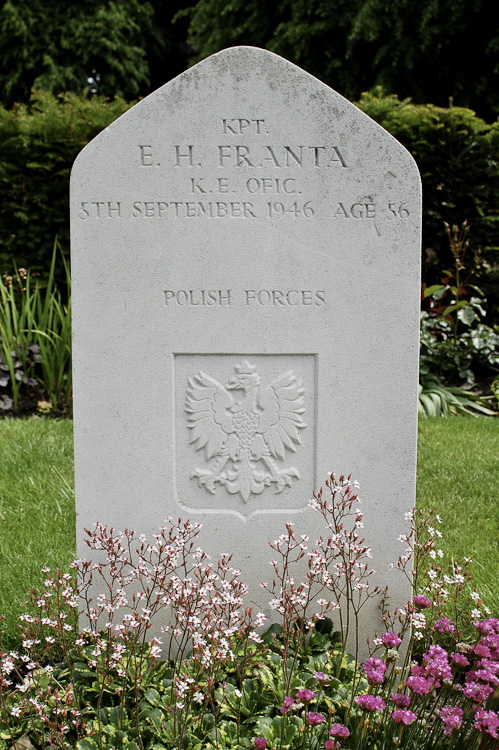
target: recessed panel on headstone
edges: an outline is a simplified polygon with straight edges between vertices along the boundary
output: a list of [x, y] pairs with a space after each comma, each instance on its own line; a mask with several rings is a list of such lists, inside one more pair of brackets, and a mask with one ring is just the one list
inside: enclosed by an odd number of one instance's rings
[[[249, 585], [253, 606], [268, 613], [265, 593], [258, 584], [271, 576], [269, 542], [281, 535], [285, 521], [294, 521], [298, 532], [317, 536], [323, 531], [307, 503], [330, 471], [352, 475], [360, 482], [367, 540], [371, 542], [378, 583], [392, 583], [394, 604], [403, 604], [411, 592], [387, 567], [403, 551], [396, 539], [404, 530], [404, 513], [414, 504], [416, 460], [421, 200], [419, 175], [412, 157], [392, 136], [340, 95], [286, 60], [261, 49], [244, 47], [225, 50], [205, 60], [144, 99], [95, 138], [80, 154], [73, 169], [71, 194], [73, 303], [75, 471], [79, 554], [84, 555], [83, 530], [97, 521], [150, 533], [169, 515], [203, 523], [202, 545], [212, 556], [230, 550]], [[365, 612], [371, 627], [375, 609]]]

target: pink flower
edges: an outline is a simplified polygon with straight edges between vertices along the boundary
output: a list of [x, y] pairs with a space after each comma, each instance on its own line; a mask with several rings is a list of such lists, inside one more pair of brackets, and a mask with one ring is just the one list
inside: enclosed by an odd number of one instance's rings
[[294, 705], [294, 701], [292, 697], [290, 696], [286, 696], [284, 700], [284, 704], [280, 709], [280, 713], [283, 714], [287, 713], [290, 708]]
[[298, 690], [295, 696], [295, 700], [300, 701], [307, 703], [314, 699], [316, 694], [315, 692], [309, 689], [305, 688]]
[[376, 710], [382, 710], [387, 706], [383, 700], [380, 696], [375, 696], [369, 694], [355, 697], [355, 701], [361, 709], [365, 711], [372, 712]]
[[475, 714], [475, 728], [480, 731], [484, 731], [493, 737], [498, 739], [499, 721], [499, 714], [491, 710], [487, 711], [481, 708], [478, 708]]
[[263, 737], [255, 737], [254, 739], [254, 743], [256, 750], [265, 750], [267, 744], [267, 740]]
[[401, 643], [401, 639], [394, 633], [390, 632], [385, 632], [381, 637], [383, 644], [388, 648], [394, 648]]
[[365, 672], [368, 679], [369, 684], [374, 685], [379, 684], [383, 682], [386, 669], [386, 664], [379, 658], [372, 657], [367, 659], [363, 666]]
[[477, 703], [481, 703], [487, 700], [487, 698], [495, 691], [492, 687], [486, 684], [481, 684], [474, 681], [470, 681], [463, 689], [463, 695], [464, 695], [471, 700]]
[[406, 684], [409, 689], [413, 692], [419, 695], [425, 695], [429, 693], [432, 689], [434, 685], [434, 681], [430, 679], [424, 677], [418, 676], [410, 676], [407, 680]]
[[393, 720], [397, 723], [402, 723], [408, 725], [414, 722], [417, 718], [417, 716], [414, 712], [400, 708], [398, 708], [393, 711], [391, 716]]
[[424, 674], [427, 677], [432, 677], [436, 679], [452, 680], [452, 671], [448, 661], [448, 653], [438, 645], [434, 644], [429, 647], [429, 652], [423, 656]]
[[434, 629], [441, 633], [447, 633], [445, 632], [453, 633], [455, 629], [454, 625], [451, 622], [449, 618], [445, 617], [440, 617], [435, 621], [434, 625]]
[[334, 737], [340, 737], [347, 738], [351, 735], [349, 729], [345, 726], [338, 723], [334, 723], [328, 733]]
[[329, 731], [329, 735], [336, 739], [330, 739], [326, 740], [325, 745], [325, 750], [339, 750], [340, 747], [337, 742], [337, 738], [347, 738], [351, 735], [349, 729], [345, 726], [338, 723], [334, 723]]
[[426, 609], [431, 607], [431, 603], [430, 601], [426, 596], [422, 595], [415, 595], [413, 598], [413, 602], [416, 607], [420, 609]]
[[402, 708], [408, 708], [411, 704], [411, 696], [401, 693], [395, 693], [391, 695], [391, 700], [395, 703], [397, 707]]
[[319, 725], [320, 724], [324, 721], [324, 717], [322, 714], [313, 712], [308, 712], [306, 716], [307, 723], [311, 726]]
[[480, 621], [473, 623], [481, 635], [487, 635], [494, 632], [499, 634], [499, 618], [488, 618], [488, 619]]
[[458, 729], [462, 726], [463, 710], [458, 707], [446, 706], [441, 709], [439, 713], [440, 718], [445, 725], [444, 732], [445, 735], [450, 735], [454, 729]]
[[469, 666], [470, 663], [468, 659], [462, 654], [458, 653], [454, 653], [451, 657], [452, 661], [454, 665], [460, 668], [465, 668], [463, 667]]

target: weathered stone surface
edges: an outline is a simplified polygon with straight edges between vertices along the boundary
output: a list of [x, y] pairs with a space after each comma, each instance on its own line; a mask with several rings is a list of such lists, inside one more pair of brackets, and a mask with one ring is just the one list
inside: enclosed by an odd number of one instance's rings
[[[215, 556], [229, 548], [251, 587], [251, 599], [257, 609], [269, 612], [259, 581], [271, 577], [269, 541], [279, 536], [287, 519], [313, 538], [323, 531], [306, 503], [329, 471], [351, 473], [361, 483], [366, 535], [371, 543], [379, 582], [392, 582], [394, 603], [403, 603], [409, 594], [408, 585], [386, 567], [403, 550], [396, 539], [404, 529], [404, 512], [413, 506], [416, 463], [421, 185], [414, 160], [398, 142], [344, 98], [286, 60], [258, 48], [227, 49], [197, 65], [146, 98], [99, 135], [80, 154], [73, 169], [71, 194], [74, 354], [75, 457], [78, 539], [96, 521], [147, 532], [156, 529], [167, 515], [204, 523], [203, 547]], [[375, 625], [373, 606], [364, 611], [369, 630]]]

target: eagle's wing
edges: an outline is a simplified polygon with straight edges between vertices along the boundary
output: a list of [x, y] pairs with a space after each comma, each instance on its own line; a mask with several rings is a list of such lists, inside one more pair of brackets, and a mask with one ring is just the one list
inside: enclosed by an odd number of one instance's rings
[[214, 378], [200, 370], [194, 378], [189, 378], [185, 404], [185, 410], [188, 414], [187, 420], [188, 426], [191, 431], [190, 443], [194, 443], [197, 451], [204, 447], [205, 457], [207, 461], [217, 454], [223, 445], [227, 435], [233, 432], [232, 421], [232, 415], [227, 410], [233, 403], [233, 398], [223, 385]]
[[259, 431], [262, 435], [266, 444], [274, 458], [284, 459], [286, 449], [295, 452], [297, 447], [301, 442], [300, 430], [307, 426], [302, 417], [305, 411], [303, 394], [304, 390], [301, 386], [301, 379], [291, 370], [274, 380], [268, 387], [261, 389], [260, 393], [259, 404], [262, 411], [259, 418]]

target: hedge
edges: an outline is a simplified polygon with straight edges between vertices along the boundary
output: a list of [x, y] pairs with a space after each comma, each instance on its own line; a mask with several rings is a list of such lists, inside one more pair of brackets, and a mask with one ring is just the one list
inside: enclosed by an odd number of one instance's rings
[[[431, 105], [418, 105], [376, 92], [362, 95], [358, 106], [400, 140], [414, 156], [422, 174], [424, 199], [423, 230], [423, 279], [428, 284], [436, 283], [453, 263], [443, 221], [461, 225], [466, 219], [471, 227], [468, 271], [477, 265], [476, 283], [480, 284], [488, 296], [489, 321], [499, 321], [499, 123], [488, 125], [470, 110], [457, 107], [442, 108]], [[44, 275], [48, 271], [55, 235], [59, 238], [64, 254], [69, 253], [68, 196], [68, 177], [75, 157], [88, 141], [131, 106], [122, 100], [109, 101], [99, 97], [85, 98], [72, 94], [56, 97], [46, 92], [34, 92], [29, 105], [17, 105], [10, 111], [0, 108], [0, 273], [11, 271], [13, 263]]]
[[[88, 99], [72, 94], [57, 97], [47, 92], [37, 91], [33, 95], [29, 105], [16, 105], [10, 112], [0, 106], [0, 273], [12, 271], [13, 263], [44, 275], [48, 274], [55, 239], [57, 235], [64, 254], [69, 255], [69, 177], [72, 165], [79, 151], [95, 136], [131, 106], [121, 99], [110, 101], [98, 97]], [[63, 280], [64, 270], [61, 266], [59, 280]]]

